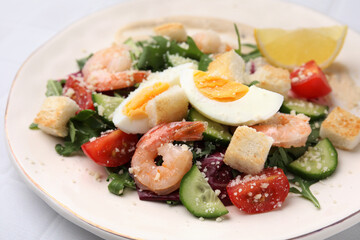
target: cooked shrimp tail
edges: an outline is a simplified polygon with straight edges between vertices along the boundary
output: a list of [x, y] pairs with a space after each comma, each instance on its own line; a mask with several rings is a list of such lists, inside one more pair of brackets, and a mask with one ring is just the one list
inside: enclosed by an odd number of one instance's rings
[[309, 118], [302, 114], [294, 115], [278, 113], [273, 116], [273, 117], [266, 121], [258, 125], [250, 126], [258, 131], [262, 132], [268, 136], [272, 137], [274, 140], [273, 146], [284, 147], [284, 148], [297, 147], [305, 146], [307, 139], [311, 132], [311, 128], [309, 122], [310, 118]]
[[[170, 193], [179, 188], [181, 180], [185, 174], [189, 171], [192, 165], [192, 153], [186, 145], [173, 145], [172, 141], [188, 141], [201, 140], [203, 131], [206, 129], [206, 125], [202, 122], [171, 122], [173, 123], [163, 124], [155, 127], [149, 131], [142, 137], [138, 143], [133, 157], [131, 163], [131, 167], [133, 171], [133, 175], [137, 186], [144, 190], [150, 190], [160, 195], [165, 195]], [[158, 155], [162, 155], [163, 161], [162, 166], [157, 166], [155, 163], [155, 159]]]

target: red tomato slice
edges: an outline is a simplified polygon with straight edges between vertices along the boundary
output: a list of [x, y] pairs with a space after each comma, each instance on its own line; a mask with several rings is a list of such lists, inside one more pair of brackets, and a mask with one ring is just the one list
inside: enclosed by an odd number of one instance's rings
[[227, 185], [227, 191], [232, 203], [242, 211], [250, 214], [266, 212], [270, 211], [281, 206], [288, 194], [290, 188], [288, 180], [282, 169], [274, 167], [265, 169], [261, 173], [254, 175], [239, 176]]
[[315, 62], [313, 59], [293, 71], [290, 75], [291, 81], [291, 89], [294, 93], [300, 97], [307, 98], [316, 98], [325, 96], [331, 92], [331, 88], [328, 83], [325, 75]]
[[[80, 108], [80, 110], [79, 111], [87, 109], [95, 110], [93, 103], [92, 96], [92, 91], [88, 89], [87, 88], [84, 82], [79, 80], [74, 76], [70, 75], [67, 80], [64, 87], [63, 94], [63, 95], [68, 96], [76, 102]], [[72, 93], [70, 92], [68, 91], [72, 91]]]
[[129, 134], [125, 133], [120, 130], [115, 130], [107, 134], [101, 136], [92, 141], [88, 142], [82, 145], [81, 147], [84, 153], [95, 162], [100, 165], [107, 167], [115, 167], [120, 166], [130, 161], [135, 149], [136, 144], [138, 140], [137, 135], [133, 134]]

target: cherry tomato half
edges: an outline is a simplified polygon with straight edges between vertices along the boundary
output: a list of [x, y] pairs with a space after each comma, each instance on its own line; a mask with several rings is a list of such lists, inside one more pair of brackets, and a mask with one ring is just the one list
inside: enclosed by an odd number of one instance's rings
[[281, 206], [288, 194], [290, 188], [288, 180], [282, 169], [274, 167], [265, 169], [257, 175], [251, 175], [239, 176], [227, 185], [227, 191], [232, 203], [242, 211], [250, 214], [266, 212], [270, 211]]
[[125, 133], [120, 130], [115, 130], [107, 134], [101, 136], [92, 141], [88, 142], [82, 145], [81, 147], [84, 153], [95, 162], [100, 165], [107, 167], [115, 167], [120, 166], [130, 161], [135, 149], [136, 144], [138, 140], [137, 135], [133, 134], [129, 134]]
[[331, 88], [328, 83], [325, 75], [315, 62], [313, 59], [293, 71], [290, 75], [291, 81], [291, 89], [294, 93], [300, 97], [307, 98], [316, 98], [325, 96], [331, 92]]
[[79, 80], [74, 76], [70, 75], [67, 80], [64, 87], [63, 94], [63, 95], [68, 96], [75, 101], [78, 105], [80, 109], [79, 111], [87, 109], [95, 110], [93, 103], [92, 96], [92, 91], [88, 89], [87, 88], [84, 82], [83, 82]]

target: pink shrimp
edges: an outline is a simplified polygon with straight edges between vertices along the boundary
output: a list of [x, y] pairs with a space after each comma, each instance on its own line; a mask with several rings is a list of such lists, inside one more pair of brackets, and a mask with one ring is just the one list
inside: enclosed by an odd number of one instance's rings
[[272, 137], [274, 140], [273, 146], [283, 147], [285, 148], [305, 146], [307, 139], [311, 132], [311, 128], [309, 122], [310, 118], [302, 114], [295, 115], [276, 113], [273, 117], [266, 121], [258, 125], [250, 126], [260, 132], [262, 132], [268, 136]]
[[[135, 152], [131, 162], [131, 168], [133, 171], [133, 175], [137, 186], [144, 190], [149, 190], [161, 195], [165, 195], [177, 190], [183, 177], [191, 168], [193, 155], [186, 145], [181, 146], [172, 144], [173, 141], [193, 141], [201, 139], [206, 126], [203, 122], [173, 122], [171, 123], [159, 125], [150, 130], [141, 138], [137, 144]], [[154, 161], [158, 155], [162, 155], [163, 161], [162, 166], [157, 166]]]
[[124, 45], [118, 46], [119, 45], [114, 45], [110, 47], [99, 51], [94, 54], [86, 63], [82, 71], [84, 75], [84, 81], [91, 87], [95, 90], [100, 91], [105, 91], [124, 88], [132, 86], [137, 83], [141, 82], [146, 79], [149, 73], [146, 71], [131, 71], [130, 69], [132, 65], [129, 49]]

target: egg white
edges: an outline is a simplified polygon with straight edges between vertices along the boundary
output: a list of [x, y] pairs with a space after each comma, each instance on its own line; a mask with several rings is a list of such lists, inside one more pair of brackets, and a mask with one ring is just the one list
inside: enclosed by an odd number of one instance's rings
[[148, 117], [140, 119], [132, 119], [127, 116], [122, 112], [127, 103], [131, 100], [145, 87], [151, 86], [158, 82], [163, 82], [168, 83], [171, 87], [176, 85], [180, 85], [180, 74], [186, 70], [196, 69], [196, 66], [192, 63], [187, 63], [171, 68], [167, 69], [162, 72], [151, 73], [148, 78], [148, 80], [141, 83], [139, 87], [134, 91], [118, 106], [114, 112], [113, 117], [113, 122], [116, 127], [125, 132], [131, 134], [143, 134], [150, 130], [151, 128]]
[[263, 89], [255, 86], [251, 86], [245, 96], [237, 100], [230, 102], [221, 102], [208, 98], [199, 91], [195, 85], [194, 80], [194, 70], [186, 70], [180, 77], [180, 82], [181, 86], [184, 90], [187, 97], [192, 106], [205, 116], [214, 121], [227, 125], [235, 126], [244, 125], [252, 125], [267, 120], [279, 110], [282, 104], [284, 97], [280, 94]]

